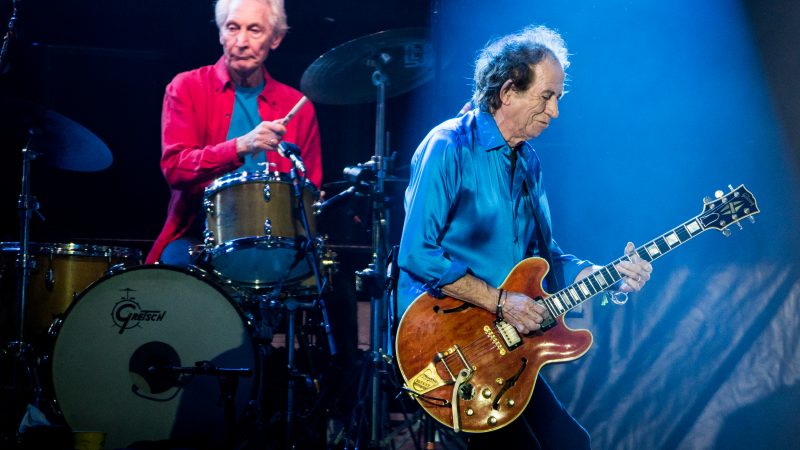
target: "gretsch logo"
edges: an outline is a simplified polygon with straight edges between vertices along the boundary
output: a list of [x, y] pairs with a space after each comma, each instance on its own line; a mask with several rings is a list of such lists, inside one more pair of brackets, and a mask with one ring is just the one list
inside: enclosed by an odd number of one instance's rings
[[121, 300], [116, 303], [111, 313], [114, 325], [120, 328], [119, 334], [123, 334], [125, 330], [140, 327], [142, 322], [159, 322], [163, 320], [167, 311], [142, 309], [131, 294], [135, 290], [127, 288], [122, 290], [126, 293]]

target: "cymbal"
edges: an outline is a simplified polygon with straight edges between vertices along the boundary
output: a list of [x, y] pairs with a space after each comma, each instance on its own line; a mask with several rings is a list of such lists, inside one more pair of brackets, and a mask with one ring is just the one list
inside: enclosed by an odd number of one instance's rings
[[388, 98], [405, 93], [430, 80], [433, 75], [433, 50], [429, 38], [429, 30], [425, 28], [403, 28], [380, 32], [355, 39], [334, 48], [317, 58], [305, 71], [300, 82], [301, 91], [314, 102], [324, 104], [343, 105], [365, 103], [376, 100], [377, 89], [373, 82], [373, 74], [379, 66], [386, 79], [385, 97]]
[[9, 130], [21, 133], [32, 132], [29, 147], [33, 150], [42, 154], [39, 158], [48, 165], [59, 169], [82, 172], [91, 172], [103, 170], [111, 165], [113, 158], [108, 146], [96, 135], [80, 124], [54, 111], [23, 100], [5, 98], [0, 101], [0, 118]]

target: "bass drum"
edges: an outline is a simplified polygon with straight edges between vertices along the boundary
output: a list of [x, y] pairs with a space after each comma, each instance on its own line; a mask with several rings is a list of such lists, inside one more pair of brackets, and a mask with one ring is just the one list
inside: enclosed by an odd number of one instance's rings
[[212, 368], [251, 369], [250, 377], [235, 377], [238, 382], [233, 403], [237, 423], [241, 422], [257, 392], [259, 376], [259, 356], [242, 315], [228, 294], [202, 271], [155, 265], [136, 267], [106, 276], [84, 291], [70, 308], [57, 331], [52, 356], [52, 378], [55, 397], [67, 423], [74, 430], [98, 430], [106, 433], [106, 447], [111, 448], [127, 447], [134, 442], [170, 440], [175, 445], [208, 448], [226, 448], [226, 426], [221, 377], [210, 373]]

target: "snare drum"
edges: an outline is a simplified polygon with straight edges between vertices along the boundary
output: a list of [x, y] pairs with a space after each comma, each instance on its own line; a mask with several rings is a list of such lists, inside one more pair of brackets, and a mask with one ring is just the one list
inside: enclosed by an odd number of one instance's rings
[[[87, 288], [91, 283], [99, 279], [111, 267], [118, 264], [135, 265], [141, 263], [141, 251], [128, 248], [94, 245], [29, 243], [29, 253], [32, 266], [26, 299], [26, 318], [25, 322], [26, 338], [43, 335], [55, 318], [64, 312], [72, 302], [76, 294]], [[21, 245], [17, 242], [2, 242], [0, 246], [0, 273], [3, 294], [7, 301], [16, 300], [18, 277], [17, 260]], [[12, 323], [16, 320], [6, 319]], [[8, 312], [15, 308], [7, 308]]]
[[[215, 181], [205, 191], [207, 260], [215, 272], [235, 282], [252, 287], [262, 287], [279, 282], [290, 283], [297, 282], [310, 274], [312, 269], [302, 254], [302, 248], [306, 235], [301, 219], [293, 207], [296, 201], [292, 195], [292, 182], [286, 175], [271, 175], [262, 171], [231, 173]], [[317, 189], [307, 181], [302, 191], [303, 203], [312, 236], [316, 233], [312, 204], [319, 197]]]
[[233, 404], [237, 422], [241, 420], [249, 402], [256, 397], [259, 375], [259, 359], [246, 322], [229, 294], [205, 273], [195, 268], [181, 269], [169, 266], [156, 265], [134, 267], [105, 277], [80, 295], [68, 311], [57, 331], [52, 357], [52, 378], [55, 397], [66, 421], [72, 429], [97, 430], [107, 433], [106, 447], [111, 448], [126, 447], [137, 441], [173, 440], [185, 447], [225, 448], [226, 423], [220, 376], [175, 369], [181, 367], [189, 369], [207, 361], [217, 369], [252, 369], [250, 377], [239, 377]]

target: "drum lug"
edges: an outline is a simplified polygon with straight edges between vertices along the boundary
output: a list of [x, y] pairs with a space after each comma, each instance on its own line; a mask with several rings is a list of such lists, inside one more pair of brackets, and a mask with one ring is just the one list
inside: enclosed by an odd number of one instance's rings
[[263, 191], [263, 197], [265, 202], [270, 202], [271, 200], [271, 191], [269, 183], [265, 183]]
[[213, 247], [215, 244], [215, 237], [214, 232], [206, 228], [203, 233], [204, 245], [208, 248]]
[[55, 283], [55, 272], [51, 265], [46, 272], [45, 275], [45, 285], [47, 289], [51, 291], [54, 289]]
[[271, 219], [267, 218], [264, 223], [264, 235], [271, 236], [272, 234], [272, 230]]
[[214, 207], [213, 203], [210, 198], [205, 198], [203, 202], [204, 207], [207, 215], [209, 216], [213, 216], [214, 214]]

